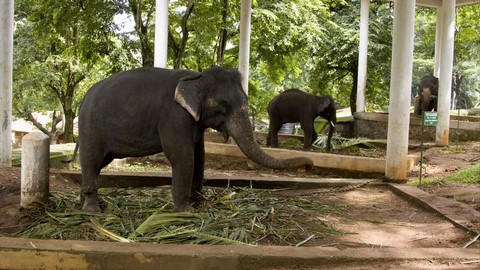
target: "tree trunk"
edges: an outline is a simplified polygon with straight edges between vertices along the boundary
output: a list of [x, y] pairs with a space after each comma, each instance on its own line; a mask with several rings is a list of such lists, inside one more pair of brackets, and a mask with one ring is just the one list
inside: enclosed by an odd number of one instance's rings
[[135, 30], [139, 37], [140, 44], [142, 57], [142, 66], [146, 67], [154, 65], [154, 52], [151, 44], [148, 39], [148, 25], [145, 24], [142, 18], [142, 8], [141, 1], [131, 0], [129, 2], [132, 14], [134, 18], [135, 24]]
[[174, 54], [174, 69], [178, 69], [182, 68], [183, 60], [184, 55], [189, 36], [188, 20], [193, 11], [194, 5], [194, 1], [190, 0], [187, 5], [187, 8], [181, 22], [181, 40], [177, 43], [171, 31], [170, 30], [168, 34], [169, 38], [169, 43], [173, 50]]
[[222, 15], [222, 27], [220, 31], [219, 38], [219, 40], [217, 50], [217, 65], [218, 65], [222, 66], [224, 62], [224, 56], [227, 43], [228, 35], [227, 27], [228, 7], [228, 0], [223, 0]]
[[353, 83], [350, 95], [350, 106], [352, 114], [357, 111], [356, 104], [357, 98], [357, 94], [358, 76], [358, 65], [356, 66], [354, 65], [351, 70], [352, 72], [353, 79]]
[[64, 128], [64, 140], [63, 138], [64, 143], [68, 143], [73, 142], [73, 129], [74, 123], [73, 125], [75, 115], [73, 109], [73, 96], [69, 96], [71, 97], [66, 97], [66, 99], [64, 105], [64, 115], [65, 119]]

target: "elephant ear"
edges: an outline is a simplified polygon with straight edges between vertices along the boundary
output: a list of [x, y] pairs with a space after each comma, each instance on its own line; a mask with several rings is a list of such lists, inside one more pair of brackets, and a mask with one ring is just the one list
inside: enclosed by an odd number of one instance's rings
[[201, 75], [189, 77], [182, 78], [179, 82], [175, 90], [174, 100], [191, 114], [194, 119], [198, 122], [200, 118], [201, 110], [201, 99], [199, 95], [198, 80]]
[[319, 102], [317, 104], [316, 111], [319, 116], [321, 112], [322, 114], [327, 107], [330, 106], [330, 102], [331, 103], [329, 98], [321, 97], [319, 97]]

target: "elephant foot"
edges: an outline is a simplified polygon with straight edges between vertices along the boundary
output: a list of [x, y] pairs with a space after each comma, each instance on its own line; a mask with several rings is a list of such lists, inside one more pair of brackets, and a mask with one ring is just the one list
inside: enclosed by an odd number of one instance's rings
[[92, 204], [84, 204], [82, 208], [83, 211], [90, 212], [100, 212], [102, 211], [98, 203], [96, 205]]
[[175, 212], [193, 212], [195, 210], [192, 206], [188, 204], [184, 204], [180, 205], [175, 204], [173, 210]]
[[91, 212], [100, 212], [102, 211], [99, 204], [99, 201], [97, 192], [93, 192], [95, 193], [84, 193], [83, 196], [82, 210], [84, 211]]

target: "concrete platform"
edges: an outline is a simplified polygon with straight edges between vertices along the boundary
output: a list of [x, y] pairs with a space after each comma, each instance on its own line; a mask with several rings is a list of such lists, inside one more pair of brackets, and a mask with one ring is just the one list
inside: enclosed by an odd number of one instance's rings
[[[46, 240], [2, 237], [0, 241], [0, 269], [176, 269], [283, 269], [398, 269], [405, 264], [414, 269], [419, 269], [414, 265], [424, 265], [429, 267], [421, 269], [435, 269], [435, 262], [439, 260], [458, 263], [453, 268], [447, 268], [440, 262], [441, 269], [473, 269], [480, 265], [480, 248], [353, 248], [341, 249], [329, 247], [242, 246], [244, 245], [221, 246], [156, 244], [148, 243], [120, 243], [97, 241]], [[207, 184], [222, 185], [254, 185], [258, 187], [270, 187], [285, 186], [301, 188], [311, 188], [343, 186], [368, 182], [368, 185], [383, 185], [402, 195], [405, 199], [447, 217], [454, 225], [472, 233], [473, 236], [479, 233], [478, 223], [471, 223], [479, 217], [480, 213], [460, 203], [428, 194], [414, 187], [387, 183], [370, 179], [324, 179], [245, 177], [235, 177], [227, 178], [219, 176], [208, 178]], [[146, 181], [169, 184], [169, 175], [161, 175], [155, 181], [153, 174], [108, 173], [102, 175], [101, 182], [106, 179], [112, 183], [118, 177], [128, 183], [132, 177]], [[70, 173], [71, 179], [79, 177], [79, 173]], [[65, 176], [68, 171], [57, 171]]]
[[[357, 156], [341, 155], [313, 152], [264, 147], [262, 149], [270, 155], [278, 158], [305, 157], [312, 159], [315, 167], [327, 168], [372, 173], [385, 173], [385, 158], [374, 158]], [[75, 145], [74, 143], [66, 144], [52, 145], [50, 149], [51, 161], [51, 168], [71, 168], [71, 164], [63, 163], [60, 161], [67, 159], [73, 152]], [[246, 157], [241, 151], [236, 144], [229, 144], [210, 142], [205, 142], [205, 152], [209, 154], [213, 154], [240, 157]], [[411, 170], [419, 159], [419, 155], [409, 155], [407, 162], [407, 169]], [[20, 165], [21, 149], [16, 149], [12, 152], [14, 156], [13, 161], [14, 165]]]
[[[262, 188], [266, 189], [281, 188], [318, 188], [341, 187], [360, 184], [372, 181], [372, 179], [350, 179], [340, 178], [326, 179], [304, 178], [280, 177], [261, 177], [239, 176], [217, 176], [205, 175], [205, 185], [222, 187], [231, 186], [246, 186], [254, 188]], [[171, 174], [167, 173], [149, 173], [127, 172], [102, 172], [99, 177], [99, 187], [120, 187], [124, 188], [131, 187], [138, 187], [171, 185]], [[70, 170], [51, 170], [51, 173], [59, 174], [71, 181], [78, 184], [81, 184], [81, 172]]]
[[[479, 261], [479, 249], [441, 248], [350, 248], [342, 250], [328, 247], [315, 247], [303, 248], [299, 247], [261, 246], [254, 247], [237, 245], [233, 246], [177, 245], [138, 243], [115, 243], [109, 242], [46, 240], [9, 238], [1, 238], [0, 247], [0, 269], [128, 269], [157, 270], [204, 269], [213, 270], [260, 269], [264, 268], [273, 269], [311, 269], [303, 267], [317, 267], [313, 269], [339, 269], [353, 265], [362, 269], [378, 263], [384, 267], [390, 265], [394, 266], [401, 262], [406, 261], [411, 263], [419, 261], [430, 262], [437, 259], [461, 261], [467, 264], [472, 263], [475, 267], [475, 261]], [[299, 265], [303, 268], [292, 268]]]
[[[300, 151], [265, 147], [262, 149], [269, 154], [278, 158], [305, 157], [312, 159], [315, 167], [319, 167], [337, 169], [364, 172], [385, 173], [385, 158], [375, 158], [355, 156], [341, 155], [304, 151]], [[206, 153], [230, 156], [245, 157], [245, 156], [235, 144], [225, 144], [209, 142], [205, 142], [205, 151]], [[407, 166], [408, 170], [411, 170], [419, 159], [419, 157], [414, 155], [408, 155]]]

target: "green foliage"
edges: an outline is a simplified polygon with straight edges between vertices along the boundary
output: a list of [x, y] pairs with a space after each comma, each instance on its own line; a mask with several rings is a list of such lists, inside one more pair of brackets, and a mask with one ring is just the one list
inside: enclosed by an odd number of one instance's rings
[[[437, 178], [430, 178], [422, 179], [422, 185], [427, 186], [439, 183], [453, 183], [476, 184], [480, 184], [480, 178], [478, 177], [480, 174], [480, 163], [475, 165], [471, 166], [461, 170], [449, 176]], [[415, 186], [419, 184], [419, 180], [411, 181], [411, 185], [415, 185]]]
[[451, 176], [441, 179], [441, 181], [449, 182], [454, 183], [480, 183], [480, 177], [479, 179], [480, 171], [480, 163], [460, 171], [457, 173]]
[[[460, 90], [462, 94], [460, 102], [464, 105], [458, 104], [463, 108], [477, 107], [480, 106], [480, 67], [478, 63], [480, 60], [480, 53], [478, 49], [480, 46], [480, 33], [476, 30], [480, 28], [480, 5], [469, 5], [457, 7], [455, 36], [454, 57], [454, 72], [458, 73], [461, 81]], [[429, 74], [433, 74], [435, 51], [435, 39], [437, 10], [429, 8], [418, 8], [416, 15], [416, 28], [413, 75], [412, 81], [415, 88], [419, 83], [420, 79], [424, 76]], [[453, 99], [452, 102], [457, 102]]]
[[[155, 0], [131, 0], [47, 1], [19, 0], [15, 2], [14, 89], [14, 116], [25, 118], [33, 111], [55, 111], [74, 115], [85, 92], [92, 84], [115, 72], [151, 63], [154, 32]], [[253, 1], [252, 8], [250, 59], [250, 98], [249, 103], [251, 114], [257, 118], [266, 118], [266, 106], [273, 97], [285, 89], [295, 87], [312, 93], [333, 96], [339, 107], [355, 105], [359, 34], [360, 1], [330, 0], [291, 1], [273, 0], [269, 1]], [[214, 65], [221, 65], [234, 68], [238, 66], [240, 3], [234, 0], [179, 0], [169, 2], [169, 21], [168, 66], [202, 71]], [[391, 50], [393, 19], [393, 3], [388, 1], [372, 1], [370, 5], [370, 12], [366, 103], [368, 111], [387, 110], [389, 101]], [[455, 71], [461, 75], [461, 89], [471, 100], [471, 106], [480, 106], [480, 49], [479, 25], [480, 5], [469, 5], [457, 8], [455, 47]], [[433, 72], [436, 10], [429, 8], [417, 8], [412, 92], [422, 76]], [[126, 33], [115, 19], [117, 15], [129, 16], [134, 24], [134, 30]]]
[[[129, 63], [131, 58], [125, 51], [120, 49], [124, 44], [113, 32], [116, 28], [113, 19], [119, 7], [117, 2], [107, 2], [99, 0], [85, 1], [35, 1], [21, 0], [15, 2], [15, 15], [16, 25], [14, 43], [14, 72], [13, 101], [14, 113], [16, 117], [30, 119], [33, 112], [57, 111], [65, 116], [64, 130], [50, 134], [46, 129], [42, 131], [53, 137], [64, 134], [66, 141], [71, 141], [73, 137], [73, 121], [81, 99], [86, 90], [94, 83], [112, 72], [131, 67]], [[55, 127], [50, 124], [53, 132]]]

